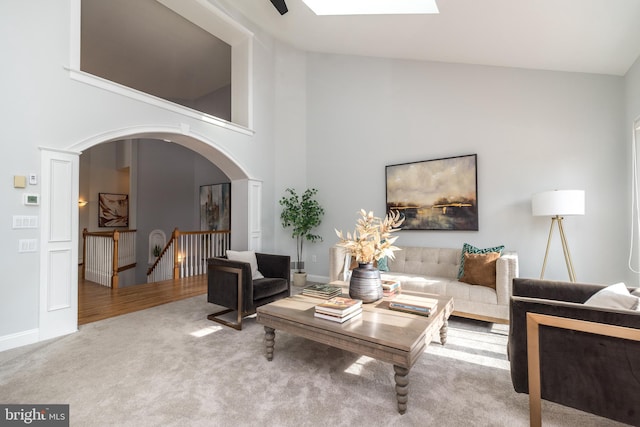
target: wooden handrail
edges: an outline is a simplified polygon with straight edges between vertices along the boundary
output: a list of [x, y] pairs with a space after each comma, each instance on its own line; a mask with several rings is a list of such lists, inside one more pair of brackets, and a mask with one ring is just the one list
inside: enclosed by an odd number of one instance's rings
[[178, 229], [176, 228], [172, 234], [170, 239], [157, 257], [155, 261], [152, 266], [148, 268], [147, 273], [147, 275], [150, 275], [156, 267], [164, 255], [168, 250], [171, 246], [176, 238], [176, 232]]
[[[175, 227], [170, 239], [152, 265], [147, 271], [148, 280], [155, 281], [201, 274], [206, 271], [206, 258], [223, 254], [230, 244], [230, 230], [210, 231], [192, 231], [182, 232]], [[124, 238], [125, 233], [133, 233], [137, 230], [118, 230], [90, 232], [84, 228], [83, 233], [83, 262], [82, 275], [83, 279], [87, 279], [87, 265], [91, 263], [88, 280], [93, 280], [116, 289], [119, 285], [119, 273], [125, 270], [136, 266], [135, 255], [129, 249], [134, 250], [135, 246], [129, 248]], [[94, 258], [88, 250], [87, 239], [91, 236], [110, 240], [91, 243], [91, 248], [96, 248], [95, 244], [98, 244], [96, 253], [105, 253], [104, 259], [96, 265]], [[110, 263], [109, 267], [104, 264], [108, 259]], [[123, 260], [119, 259], [122, 254]], [[93, 259], [88, 260], [88, 256]]]

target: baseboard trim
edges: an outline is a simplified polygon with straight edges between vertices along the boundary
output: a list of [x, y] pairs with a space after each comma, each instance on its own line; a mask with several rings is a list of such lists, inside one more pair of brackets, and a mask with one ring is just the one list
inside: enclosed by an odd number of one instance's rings
[[3, 351], [23, 346], [31, 344], [38, 342], [39, 338], [39, 330], [37, 328], [3, 336], [0, 337], [0, 352]]

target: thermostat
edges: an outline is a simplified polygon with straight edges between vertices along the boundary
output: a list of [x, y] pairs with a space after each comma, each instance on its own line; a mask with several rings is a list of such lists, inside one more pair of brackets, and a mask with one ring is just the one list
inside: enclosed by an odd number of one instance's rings
[[39, 194], [24, 194], [24, 204], [27, 205], [39, 205]]

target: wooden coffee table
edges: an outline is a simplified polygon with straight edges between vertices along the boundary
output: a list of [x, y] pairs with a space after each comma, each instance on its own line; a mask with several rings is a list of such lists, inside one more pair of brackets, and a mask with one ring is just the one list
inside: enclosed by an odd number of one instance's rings
[[438, 336], [443, 346], [446, 342], [448, 318], [453, 310], [453, 298], [435, 295], [411, 293], [438, 299], [437, 311], [427, 317], [390, 310], [388, 306], [390, 299], [386, 298], [370, 304], [363, 304], [363, 314], [342, 324], [314, 317], [315, 306], [324, 300], [302, 295], [295, 295], [257, 308], [257, 322], [265, 326], [266, 357], [269, 361], [273, 360], [275, 337], [275, 330], [283, 331], [321, 343], [386, 362], [391, 363], [394, 367], [398, 410], [402, 414], [406, 412], [408, 399], [409, 372], [428, 344]]

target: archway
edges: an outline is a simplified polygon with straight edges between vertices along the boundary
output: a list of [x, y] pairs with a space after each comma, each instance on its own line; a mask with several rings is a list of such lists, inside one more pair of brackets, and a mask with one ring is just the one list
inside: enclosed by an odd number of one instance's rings
[[184, 125], [178, 132], [176, 128], [153, 126], [123, 128], [91, 137], [70, 146], [65, 150], [50, 150], [43, 148], [41, 154], [43, 180], [42, 195], [41, 249], [40, 314], [39, 318], [40, 340], [47, 339], [77, 331], [78, 302], [77, 298], [78, 218], [79, 156], [83, 150], [98, 144], [125, 139], [159, 139], [181, 145], [201, 155], [215, 165], [230, 178], [232, 186], [231, 198], [232, 210], [232, 248], [261, 250], [261, 199], [262, 183], [250, 177], [248, 172], [228, 153], [223, 150], [213, 141], [192, 132]]

